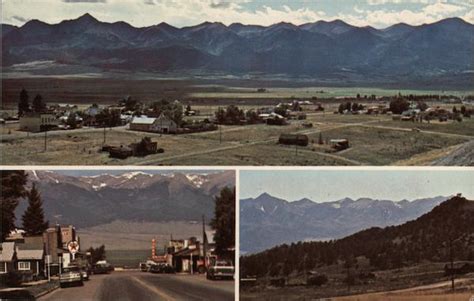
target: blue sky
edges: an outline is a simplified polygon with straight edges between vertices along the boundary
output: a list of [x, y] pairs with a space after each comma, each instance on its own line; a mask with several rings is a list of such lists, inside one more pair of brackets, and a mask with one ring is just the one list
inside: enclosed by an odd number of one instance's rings
[[199, 24], [205, 21], [221, 22], [227, 25], [236, 22], [251, 24], [269, 25], [283, 21], [299, 24], [321, 20], [341, 19], [353, 25], [362, 26], [370, 25], [379, 28], [383, 28], [401, 22], [417, 25], [434, 22], [449, 17], [460, 17], [474, 24], [474, 0], [296, 0], [290, 1], [274, 0], [134, 0], [2, 0], [2, 23], [21, 25], [32, 19], [38, 19], [50, 23], [57, 23], [65, 19], [73, 19], [88, 12], [100, 20], [109, 22], [120, 21], [125, 21], [137, 27], [148, 26], [164, 22], [179, 27]]
[[265, 192], [277, 197], [290, 201], [298, 200], [306, 197], [316, 202], [335, 201], [347, 197], [354, 199], [365, 197], [398, 201], [403, 199], [412, 200], [420, 198], [439, 196], [448, 196], [460, 193], [470, 199], [474, 199], [474, 170], [457, 170], [453, 171], [429, 170], [367, 170], [363, 171], [355, 170], [321, 170], [317, 171], [301, 170], [297, 171], [283, 170], [277, 172], [268, 170], [261, 171], [240, 171], [240, 199], [256, 197]]

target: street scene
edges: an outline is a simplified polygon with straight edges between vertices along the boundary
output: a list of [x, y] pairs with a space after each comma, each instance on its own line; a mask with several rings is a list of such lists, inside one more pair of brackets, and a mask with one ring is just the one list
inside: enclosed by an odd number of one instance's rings
[[234, 300], [235, 248], [235, 173], [231, 171], [176, 171], [172, 170], [122, 171], [97, 170], [93, 171], [1, 170], [2, 196], [1, 200], [2, 218], [2, 241], [0, 245], [0, 298], [16, 298], [32, 300], [206, 300], [211, 294], [214, 300]]
[[208, 281], [204, 275], [163, 275], [149, 274], [137, 271], [116, 271], [109, 275], [93, 275], [90, 281], [85, 282], [83, 287], [74, 287], [63, 289], [61, 288], [49, 294], [39, 298], [40, 301], [65, 300], [95, 300], [99, 301], [130, 300], [141, 300], [145, 301], [158, 300], [209, 300], [209, 296], [212, 296], [212, 300], [234, 300], [234, 281]]

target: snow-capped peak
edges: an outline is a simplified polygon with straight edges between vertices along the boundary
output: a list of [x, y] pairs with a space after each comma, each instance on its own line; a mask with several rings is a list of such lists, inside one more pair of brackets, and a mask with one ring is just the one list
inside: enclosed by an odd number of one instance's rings
[[185, 174], [186, 178], [198, 188], [200, 188], [204, 183], [208, 182], [208, 179], [202, 175], [190, 174]]
[[146, 175], [151, 177], [153, 175], [139, 171], [132, 171], [134, 172], [130, 172], [122, 174], [121, 177], [124, 177], [128, 179], [131, 179], [139, 175]]

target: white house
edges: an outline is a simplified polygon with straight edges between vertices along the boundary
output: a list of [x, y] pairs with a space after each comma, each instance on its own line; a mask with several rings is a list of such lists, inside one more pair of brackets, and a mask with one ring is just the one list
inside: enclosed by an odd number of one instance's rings
[[27, 114], [21, 117], [19, 121], [20, 125], [20, 129], [23, 130], [33, 132], [37, 132], [41, 131], [43, 127], [50, 126], [58, 126], [59, 122], [55, 115], [50, 113], [30, 113], [32, 114]]
[[15, 244], [14, 242], [2, 242], [4, 243], [0, 243], [0, 274], [2, 274], [7, 273], [16, 269], [15, 265], [16, 261], [16, 257]]
[[178, 127], [176, 123], [164, 114], [161, 114], [158, 118], [157, 117], [151, 127], [152, 131], [166, 134], [169, 133], [176, 133]]

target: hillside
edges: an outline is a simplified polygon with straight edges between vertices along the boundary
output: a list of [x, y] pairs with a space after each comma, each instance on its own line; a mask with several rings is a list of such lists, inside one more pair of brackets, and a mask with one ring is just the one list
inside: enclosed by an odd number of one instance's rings
[[240, 201], [240, 229], [243, 239], [240, 246], [242, 254], [258, 252], [285, 243], [313, 240], [325, 240], [345, 237], [358, 231], [372, 227], [383, 227], [400, 224], [419, 217], [447, 199], [441, 196], [410, 201], [405, 200], [397, 202], [389, 200], [376, 200], [368, 198], [362, 198], [355, 200], [348, 198], [332, 202], [317, 203], [306, 198], [292, 202], [276, 198], [265, 193], [254, 199], [245, 199]]
[[377, 29], [370, 27], [356, 27], [339, 20], [329, 22], [319, 21], [298, 26], [282, 22], [267, 27], [238, 24], [227, 26], [221, 23], [205, 22], [199, 25], [177, 28], [165, 23], [138, 29], [124, 22], [108, 23], [99, 21], [88, 13], [77, 19], [63, 21], [57, 24], [48, 24], [34, 19], [20, 27], [2, 26], [2, 67], [25, 66], [40, 61], [52, 62], [59, 69], [68, 70], [67, 66], [95, 67], [104, 70], [118, 70], [160, 72], [177, 72], [183, 74], [183, 70], [195, 70], [201, 73], [226, 74], [245, 74], [250, 73], [283, 74], [290, 77], [305, 77], [343, 81], [356, 80], [362, 82], [395, 82], [409, 79], [425, 81], [430, 78], [452, 78], [462, 76], [472, 72], [474, 65], [472, 58], [474, 51], [474, 26], [459, 18], [446, 19], [435, 23], [416, 26], [397, 24], [385, 29]]
[[242, 275], [274, 276], [291, 273], [291, 271], [301, 271], [329, 265], [352, 258], [364, 257], [368, 260], [372, 268], [378, 270], [391, 269], [418, 264], [425, 262], [445, 262], [450, 260], [450, 244], [452, 247], [454, 260], [474, 260], [474, 202], [460, 196], [456, 196], [435, 207], [434, 209], [415, 220], [400, 225], [383, 228], [374, 227], [349, 236], [342, 239], [326, 242], [301, 242], [289, 245], [282, 245], [254, 255], [241, 257], [241, 271]]
[[[109, 223], [117, 220], [139, 222], [196, 221], [200, 221], [203, 214], [209, 220], [213, 216], [214, 208], [214, 197], [224, 186], [234, 186], [234, 173], [230, 171], [218, 172], [206, 174], [179, 172], [174, 172], [167, 174], [150, 174], [143, 172], [124, 172], [119, 175], [105, 173], [97, 176], [73, 176], [47, 171], [33, 171], [28, 173], [30, 182], [35, 183], [40, 191], [46, 216], [49, 221], [75, 225], [77, 227], [89, 227]], [[21, 216], [28, 202], [20, 202], [16, 215]]]

